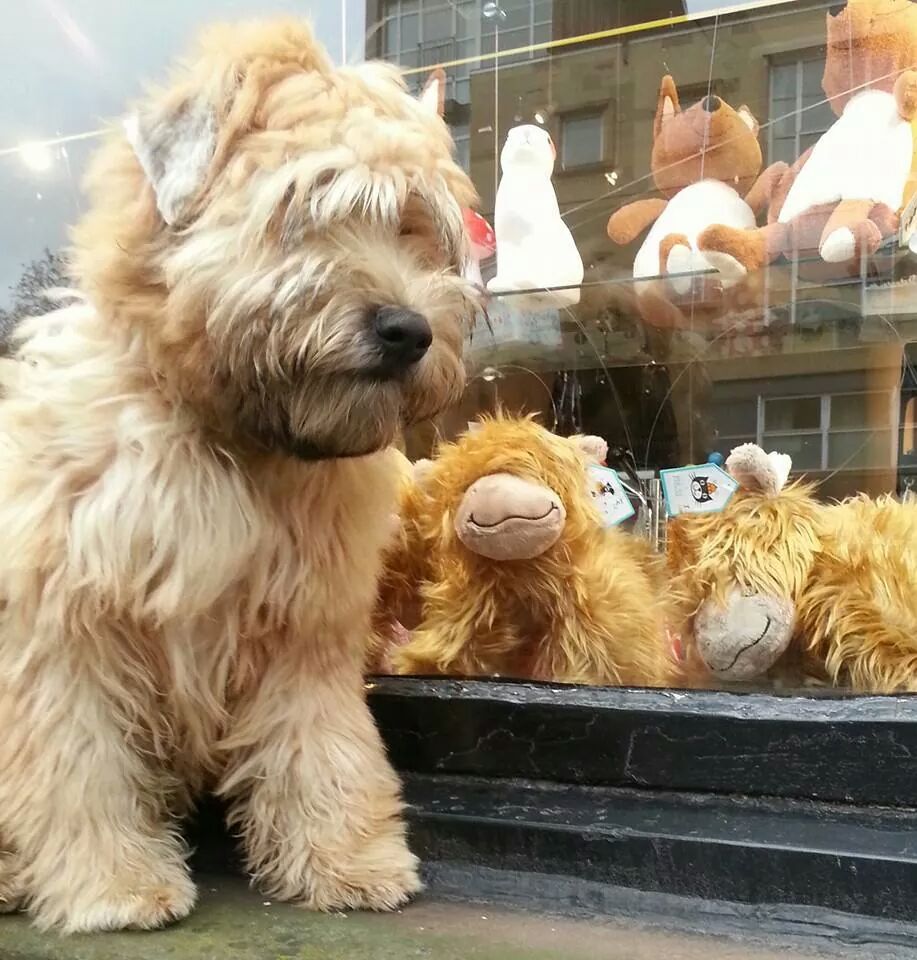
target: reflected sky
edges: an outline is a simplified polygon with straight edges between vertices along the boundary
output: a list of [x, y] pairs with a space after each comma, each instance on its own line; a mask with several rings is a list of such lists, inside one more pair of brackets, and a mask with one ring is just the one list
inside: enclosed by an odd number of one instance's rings
[[83, 207], [78, 184], [87, 159], [96, 143], [92, 140], [74, 142], [52, 149], [49, 156], [29, 157], [33, 165], [27, 167], [18, 153], [1, 155], [23, 143], [95, 130], [112, 117], [117, 117], [145, 80], [158, 78], [171, 59], [183, 50], [199, 27], [214, 20], [289, 14], [311, 17], [316, 31], [337, 61], [362, 59], [366, 0], [139, 0], [28, 0], [5, 8], [0, 36], [0, 72], [3, 94], [0, 98], [0, 195], [3, 215], [0, 219], [0, 308], [9, 305], [9, 287], [18, 279], [26, 262], [41, 255], [43, 248], [59, 249], [66, 244], [67, 226], [77, 220]]
[[[9, 306], [9, 290], [29, 261], [42, 255], [43, 249], [60, 250], [67, 244], [67, 228], [82, 215], [81, 176], [96, 140], [77, 140], [26, 155], [16, 151], [21, 144], [92, 132], [119, 115], [148, 79], [156, 78], [202, 25], [215, 20], [290, 14], [311, 17], [320, 38], [337, 61], [362, 59], [366, 29], [366, 0], [29, 0], [6, 12], [0, 38], [0, 72], [3, 94], [0, 98], [0, 195], [3, 215], [0, 219], [0, 308]], [[747, 4], [747, 0], [685, 0], [673, 4], [673, 12], [695, 14]]]

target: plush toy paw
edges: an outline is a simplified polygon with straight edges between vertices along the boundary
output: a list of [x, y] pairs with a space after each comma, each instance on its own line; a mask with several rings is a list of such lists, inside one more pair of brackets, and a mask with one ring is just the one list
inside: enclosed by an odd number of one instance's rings
[[841, 227], [830, 234], [821, 245], [820, 253], [824, 261], [830, 263], [841, 263], [849, 260], [854, 257], [856, 246], [856, 239], [852, 230], [847, 227]]
[[828, 263], [841, 263], [858, 258], [864, 254], [869, 255], [875, 253], [882, 241], [882, 235], [877, 225], [872, 220], [865, 220], [852, 225], [839, 227], [831, 232], [822, 242], [820, 252], [823, 260]]
[[765, 246], [760, 231], [740, 229], [724, 225], [715, 224], [702, 231], [698, 238], [698, 247], [711, 265], [727, 278], [737, 280], [764, 266], [767, 260]]
[[733, 285], [746, 276], [748, 272], [744, 265], [737, 259], [728, 253], [719, 251], [706, 251], [705, 256], [710, 265], [721, 274], [725, 285]]
[[917, 115], [917, 70], [906, 70], [897, 78], [894, 88], [894, 93], [900, 116], [907, 121], [912, 121]]

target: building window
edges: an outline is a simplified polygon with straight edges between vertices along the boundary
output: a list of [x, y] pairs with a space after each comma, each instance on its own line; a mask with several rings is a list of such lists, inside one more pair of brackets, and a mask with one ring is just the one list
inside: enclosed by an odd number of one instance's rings
[[604, 159], [604, 113], [594, 113], [590, 114], [576, 113], [561, 118], [560, 136], [561, 144], [561, 165], [564, 170], [601, 163]]
[[725, 454], [741, 443], [754, 442], [766, 449], [790, 454], [796, 471], [852, 470], [882, 467], [893, 463], [892, 395], [874, 390], [803, 396], [780, 397], [766, 396], [717, 404], [716, 416], [721, 452]]
[[[526, 48], [551, 40], [552, 35], [552, 4], [541, 0], [501, 0], [482, 6], [481, 27], [481, 53], [489, 54], [499, 50]], [[524, 49], [510, 57], [501, 57], [500, 64], [505, 65], [543, 55], [543, 51]]]
[[825, 61], [823, 53], [812, 51], [789, 60], [776, 60], [771, 62], [770, 75], [768, 146], [769, 163], [782, 160], [792, 165], [833, 123], [835, 116], [825, 97], [821, 84]]
[[[476, 55], [480, 44], [480, 12], [477, 5], [469, 0], [388, 0], [383, 7], [384, 17], [382, 58], [409, 69], [423, 67]], [[468, 77], [467, 68], [450, 76], [450, 84], [454, 84], [456, 77]]]

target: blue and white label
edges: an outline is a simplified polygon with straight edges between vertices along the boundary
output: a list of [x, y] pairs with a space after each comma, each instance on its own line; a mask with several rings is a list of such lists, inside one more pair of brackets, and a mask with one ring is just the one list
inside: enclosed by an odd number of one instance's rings
[[605, 527], [616, 526], [634, 515], [635, 511], [624, 487], [616, 471], [610, 468], [598, 465], [590, 465], [588, 469], [591, 495], [595, 500]]
[[718, 466], [712, 463], [707, 464], [662, 470], [660, 474], [664, 498], [669, 516], [718, 512], [723, 510], [739, 486], [736, 480]]

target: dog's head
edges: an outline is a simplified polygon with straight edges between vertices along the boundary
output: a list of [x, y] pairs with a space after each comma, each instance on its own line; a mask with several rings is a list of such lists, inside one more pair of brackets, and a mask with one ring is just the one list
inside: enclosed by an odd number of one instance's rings
[[92, 299], [144, 335], [154, 372], [172, 396], [212, 421], [217, 429], [256, 446], [309, 458], [362, 455], [388, 444], [401, 426], [430, 416], [458, 398], [464, 382], [461, 348], [464, 326], [474, 314], [473, 290], [458, 276], [466, 254], [461, 207], [474, 201], [473, 186], [452, 158], [452, 140], [437, 112], [409, 95], [395, 70], [379, 63], [336, 69], [301, 22], [220, 25], [205, 34], [196, 55], [176, 69], [168, 85], [149, 94], [97, 158], [88, 181], [93, 207], [75, 234], [75, 268]]

